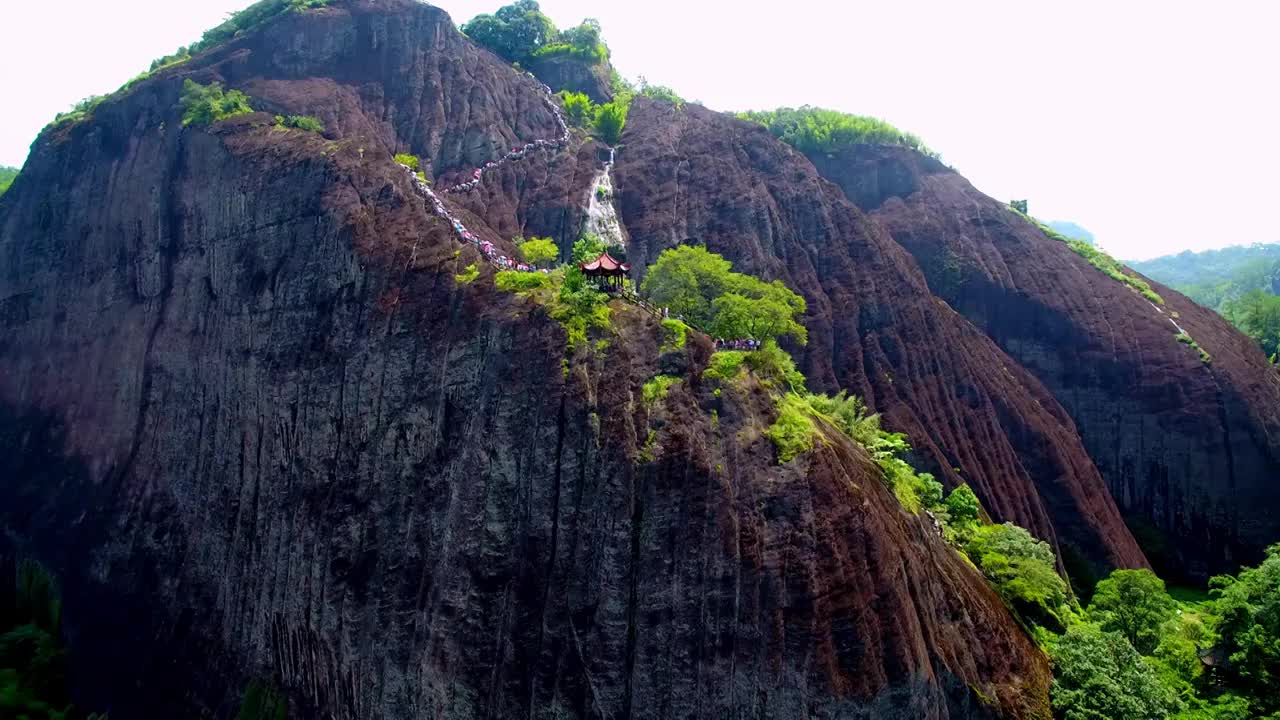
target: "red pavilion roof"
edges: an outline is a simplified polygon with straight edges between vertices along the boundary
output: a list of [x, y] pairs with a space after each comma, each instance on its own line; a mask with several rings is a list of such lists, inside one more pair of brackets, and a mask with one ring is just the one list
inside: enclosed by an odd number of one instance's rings
[[611, 257], [607, 251], [594, 260], [580, 264], [580, 269], [586, 273], [616, 273], [620, 272], [624, 273], [629, 272], [630, 266]]

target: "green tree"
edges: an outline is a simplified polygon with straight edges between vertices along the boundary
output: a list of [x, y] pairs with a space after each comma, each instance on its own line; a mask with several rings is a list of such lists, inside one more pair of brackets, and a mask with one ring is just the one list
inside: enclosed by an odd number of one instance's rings
[[1163, 581], [1148, 569], [1133, 570], [1116, 570], [1106, 579], [1098, 583], [1089, 610], [1090, 618], [1101, 626], [1104, 631], [1120, 632], [1141, 655], [1151, 655], [1160, 643], [1163, 627], [1172, 617], [1176, 608], [1174, 601], [1168, 594]]
[[559, 258], [559, 249], [555, 242], [549, 238], [533, 238], [517, 244], [521, 257], [528, 263], [535, 266], [549, 265]]
[[679, 246], [662, 253], [646, 275], [641, 289], [655, 304], [668, 307], [671, 313], [681, 317], [719, 337], [738, 339], [751, 338], [764, 341], [790, 337], [802, 344], [807, 340], [807, 331], [797, 320], [806, 310], [805, 300], [778, 281], [766, 283], [752, 276], [733, 272], [731, 262], [699, 246]]
[[1011, 523], [979, 527], [965, 546], [965, 552], [992, 582], [998, 591], [1018, 614], [1030, 622], [1056, 631], [1064, 627], [1059, 613], [1067, 598], [1067, 585], [1057, 573], [1055, 558], [1048, 544], [1035, 538], [1026, 530]]
[[729, 292], [715, 299], [712, 306], [713, 320], [707, 330], [715, 337], [742, 339], [748, 338], [760, 340], [775, 339], [790, 336], [803, 345], [807, 339], [807, 329], [796, 321], [797, 306], [787, 302], [793, 298], [799, 300], [798, 296], [782, 287], [784, 292], [768, 292], [759, 297], [748, 297], [735, 292]]
[[949, 493], [945, 501], [945, 507], [947, 514], [949, 526], [958, 534], [963, 537], [967, 537], [977, 528], [981, 514], [981, 504], [976, 495], [968, 485], [964, 484], [957, 487]]
[[1237, 299], [1226, 302], [1223, 307], [1223, 314], [1244, 333], [1257, 342], [1268, 356], [1280, 351], [1280, 297], [1271, 294], [1259, 289], [1253, 289], [1246, 292]]
[[573, 245], [572, 258], [573, 263], [578, 264], [588, 262], [597, 258], [606, 251], [607, 245], [597, 236], [590, 233], [586, 233]]
[[1182, 708], [1178, 698], [1160, 682], [1155, 672], [1139, 655], [1121, 634], [1104, 632], [1096, 624], [1080, 623], [1071, 628], [1053, 645], [1052, 652], [1054, 679], [1051, 694], [1055, 717], [1061, 720], [1152, 720], [1169, 717]]
[[1028, 200], [1012, 200], [1009, 204], [1013, 210], [1023, 215], [1028, 215]]
[[625, 127], [628, 110], [628, 105], [617, 100], [597, 107], [594, 123], [594, 135], [607, 144], [615, 145], [620, 141]]
[[1280, 713], [1280, 544], [1269, 548], [1266, 558], [1260, 566], [1242, 570], [1236, 578], [1226, 576], [1214, 578], [1211, 584], [1213, 595], [1212, 607], [1220, 619], [1216, 628], [1220, 638], [1220, 649], [1228, 656], [1229, 664], [1224, 676], [1231, 686], [1255, 699], [1254, 707], [1258, 714]]
[[517, 2], [501, 7], [495, 14], [479, 15], [461, 27], [462, 31], [475, 42], [487, 48], [508, 61], [522, 63], [526, 62], [540, 49], [557, 38], [558, 32], [553, 22], [541, 12], [539, 4], [534, 0], [517, 0]]

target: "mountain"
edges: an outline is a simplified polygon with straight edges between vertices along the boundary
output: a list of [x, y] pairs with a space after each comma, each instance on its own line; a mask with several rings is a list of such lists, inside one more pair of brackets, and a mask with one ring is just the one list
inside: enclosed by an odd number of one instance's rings
[[1252, 290], [1264, 290], [1272, 294], [1280, 294], [1280, 244], [1255, 244], [1246, 246], [1237, 246], [1195, 253], [1189, 251], [1148, 260], [1129, 263], [1133, 268], [1144, 274], [1179, 290], [1206, 307], [1221, 310], [1226, 303]]
[[[894, 147], [855, 146], [842, 155], [811, 158], [820, 171], [849, 192], [919, 262], [933, 292], [964, 316], [1044, 384], [1063, 407], [1131, 527], [1138, 531], [1160, 570], [1174, 576], [1212, 572], [1228, 557], [1249, 557], [1278, 533], [1270, 511], [1277, 499], [1273, 478], [1278, 457], [1272, 434], [1280, 418], [1275, 401], [1280, 383], [1263, 354], [1223, 319], [1157, 283], [1143, 296], [1140, 281], [1113, 269], [1115, 279], [1099, 272], [1091, 260], [1067, 243], [1052, 241], [1032, 222], [976, 191], [965, 179], [936, 162]], [[1206, 350], [1198, 358], [1189, 341]]]
[[1090, 232], [1076, 223], [1067, 221], [1050, 221], [1045, 224], [1051, 229], [1066, 237], [1083, 241], [1092, 245], [1096, 244], [1094, 235]]
[[[990, 521], [1026, 527], [1082, 588], [1113, 569], [1159, 565], [1195, 578], [1257, 560], [1280, 533], [1276, 478], [1280, 379], [1253, 344], [1216, 316], [1157, 283], [1157, 303], [925, 155], [902, 145], [857, 144], [807, 156], [750, 120], [640, 95], [631, 101], [617, 151], [561, 124], [559, 106], [536, 81], [462, 35], [443, 11], [411, 0], [308, 1], [216, 40], [48, 126], [0, 209], [0, 559], [35, 556], [59, 577], [77, 703], [124, 717], [229, 717], [250, 681], [273, 678], [299, 717], [733, 717], [1046, 718], [1051, 670], [1017, 606], [949, 542], [938, 515], [911, 511], [885, 482], [876, 455], [817, 416], [813, 447], [785, 462], [769, 435], [786, 409], [759, 378], [716, 387], [706, 376], [714, 346], [697, 332], [673, 349], [661, 318], [621, 298], [608, 304], [606, 333], [579, 336], [532, 294], [511, 294], [488, 258], [516, 256], [515, 237], [551, 237], [566, 256], [580, 236], [602, 172], [611, 171], [633, 279], [640, 280], [664, 250], [695, 243], [803, 296], [807, 345], [789, 345], [812, 391], [855, 393], [916, 447], [910, 460], [949, 487], [971, 486]], [[597, 71], [546, 76], [608, 101]], [[660, 374], [675, 384], [660, 402], [646, 388]], [[417, 180], [396, 159], [421, 160]], [[232, 116], [201, 123], [199, 108]]]

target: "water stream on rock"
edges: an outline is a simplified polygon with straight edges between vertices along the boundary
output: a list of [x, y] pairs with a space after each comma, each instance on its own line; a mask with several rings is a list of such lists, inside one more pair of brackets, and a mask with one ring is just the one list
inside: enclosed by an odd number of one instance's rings
[[615, 152], [611, 147], [609, 159], [593, 183], [590, 193], [585, 231], [596, 235], [610, 248], [626, 248], [625, 236], [614, 203], [614, 187], [612, 182], [611, 173], [614, 163]]

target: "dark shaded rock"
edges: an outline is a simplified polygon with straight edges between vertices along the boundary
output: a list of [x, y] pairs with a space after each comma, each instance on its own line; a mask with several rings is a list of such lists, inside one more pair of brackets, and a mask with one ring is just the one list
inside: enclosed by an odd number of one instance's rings
[[[862, 146], [837, 158], [814, 158], [824, 173], [858, 198], [878, 168], [888, 165], [914, 170], [913, 191], [882, 202], [873, 217], [919, 261], [933, 291], [978, 326], [1045, 384], [1071, 415], [1115, 499], [1162, 561], [1159, 569], [1168, 576], [1198, 578], [1259, 560], [1263, 549], [1280, 536], [1280, 379], [1254, 344], [1216, 314], [1153, 282], [1167, 304], [1162, 309], [1093, 268], [1088, 262], [952, 172], [940, 169], [910, 150]], [[1212, 356], [1212, 365], [1203, 365], [1195, 351], [1174, 339], [1181, 326]]]
[[568, 56], [551, 56], [532, 59], [527, 67], [541, 80], [558, 92], [563, 91], [583, 93], [589, 96], [594, 103], [600, 104], [612, 101], [613, 95], [609, 64], [602, 64], [591, 65]]
[[680, 109], [638, 97], [633, 104], [616, 170], [623, 218], [631, 237], [630, 258], [637, 271], [674, 244], [699, 242], [734, 261], [737, 270], [783, 281], [806, 296], [809, 343], [798, 355], [812, 384], [819, 389], [847, 388], [886, 416], [890, 428], [910, 433], [920, 459], [950, 485], [969, 481], [995, 519], [1014, 521], [1058, 546], [1070, 546], [1101, 568], [1146, 564], [1063, 409], [1035, 378], [927, 290], [926, 282], [909, 255], [817, 173], [810, 162], [759, 127], [691, 105]]

